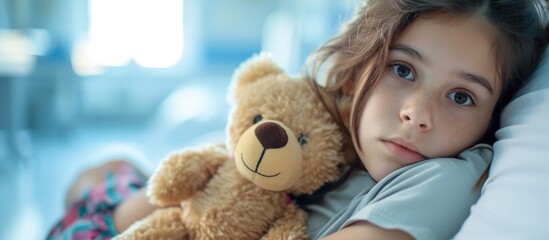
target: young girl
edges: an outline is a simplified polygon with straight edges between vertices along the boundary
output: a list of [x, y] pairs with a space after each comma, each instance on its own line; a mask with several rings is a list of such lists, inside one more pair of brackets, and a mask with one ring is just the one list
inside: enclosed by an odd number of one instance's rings
[[[313, 67], [311, 81], [325, 79], [324, 87], [313, 84], [329, 110], [349, 134], [348, 145], [350, 159], [356, 159], [340, 182], [324, 188], [315, 195], [322, 198], [299, 199], [309, 213], [308, 230], [312, 239], [449, 239], [456, 233], [478, 197], [474, 184], [488, 165], [492, 154], [490, 146], [476, 142], [490, 143], [498, 122], [497, 117], [501, 108], [536, 65], [544, 45], [540, 23], [532, 0], [507, 0], [370, 0], [360, 8], [343, 31], [312, 55]], [[50, 233], [49, 238], [55, 238], [80, 236], [84, 238], [110, 238], [138, 219], [153, 211], [155, 207], [148, 205], [143, 187], [145, 177], [125, 162], [114, 162], [86, 172], [76, 182], [69, 193], [69, 213]], [[326, 68], [326, 77], [319, 77]]]
[[359, 165], [367, 171], [353, 171], [344, 184], [328, 192], [320, 203], [305, 206], [309, 211], [309, 232], [312, 238], [342, 239], [449, 239], [456, 233], [469, 212], [469, 208], [478, 199], [478, 192], [473, 190], [474, 184], [491, 159], [491, 148], [486, 144], [473, 145], [478, 142], [491, 143], [501, 109], [535, 67], [546, 43], [543, 34], [548, 32], [541, 24], [534, 1], [456, 0], [370, 0], [360, 9], [344, 31], [316, 52], [313, 58], [316, 67], [311, 75], [318, 76], [323, 66], [327, 67], [325, 94], [326, 104], [350, 135], [359, 157]]

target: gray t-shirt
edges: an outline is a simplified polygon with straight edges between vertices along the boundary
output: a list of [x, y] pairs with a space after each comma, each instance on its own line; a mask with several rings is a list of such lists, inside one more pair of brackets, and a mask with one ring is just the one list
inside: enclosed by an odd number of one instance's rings
[[410, 234], [416, 239], [450, 239], [458, 230], [470, 212], [470, 207], [478, 200], [479, 191], [473, 191], [473, 186], [491, 161], [492, 155], [492, 148], [485, 144], [479, 144], [464, 151], [456, 158], [440, 158], [423, 161], [402, 168], [390, 174], [377, 183], [364, 171], [355, 171], [343, 185], [327, 194], [321, 203], [304, 206], [309, 213], [308, 226], [309, 236], [313, 239], [317, 239], [333, 233], [346, 226], [358, 221], [367, 221], [378, 226], [389, 229], [400, 229]]

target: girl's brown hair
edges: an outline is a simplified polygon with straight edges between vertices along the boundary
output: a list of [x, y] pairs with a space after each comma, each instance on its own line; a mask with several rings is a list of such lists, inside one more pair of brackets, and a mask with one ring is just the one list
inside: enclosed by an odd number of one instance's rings
[[[497, 61], [498, 73], [503, 82], [502, 94], [493, 114], [492, 122], [481, 142], [493, 143], [495, 131], [498, 127], [500, 111], [536, 66], [546, 43], [547, 31], [540, 21], [538, 10], [548, 6], [532, 0], [367, 0], [358, 10], [341, 32], [311, 55], [308, 60], [310, 65], [309, 79], [329, 110], [348, 134], [346, 149], [351, 154], [354, 145], [359, 152], [357, 141], [358, 137], [356, 131], [362, 110], [370, 94], [379, 80], [385, 68], [389, 50], [393, 40], [418, 16], [442, 12], [466, 16], [473, 15], [483, 16], [490, 21], [499, 34], [494, 43], [494, 51]], [[349, 154], [356, 163], [357, 155]], [[322, 87], [318, 84], [322, 81]]]

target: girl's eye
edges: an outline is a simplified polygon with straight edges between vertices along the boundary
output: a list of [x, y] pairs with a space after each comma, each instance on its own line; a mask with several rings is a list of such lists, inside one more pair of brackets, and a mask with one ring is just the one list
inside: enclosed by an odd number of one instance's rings
[[301, 146], [302, 144], [302, 146], [308, 143], [308, 141], [306, 137], [302, 134], [297, 138], [299, 139], [297, 139]]
[[474, 105], [474, 102], [472, 97], [468, 94], [464, 92], [460, 92], [458, 91], [456, 92], [452, 92], [448, 94], [448, 98], [460, 105], [463, 106], [469, 106]]
[[255, 124], [262, 120], [264, 118], [260, 115], [256, 115], [253, 120], [253, 124]]
[[395, 76], [409, 80], [414, 80], [415, 77], [413, 72], [410, 67], [407, 66], [403, 64], [397, 63], [395, 64], [393, 64], [390, 66], [392, 71]]

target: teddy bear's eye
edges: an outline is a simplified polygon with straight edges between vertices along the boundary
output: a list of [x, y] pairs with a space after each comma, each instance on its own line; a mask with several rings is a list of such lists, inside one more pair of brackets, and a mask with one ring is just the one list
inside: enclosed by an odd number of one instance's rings
[[262, 120], [264, 118], [260, 115], [256, 115], [253, 120], [253, 124], [255, 124]]
[[302, 134], [297, 138], [297, 139], [301, 146], [302, 144], [302, 146], [308, 143], [308, 141], [306, 137]]

